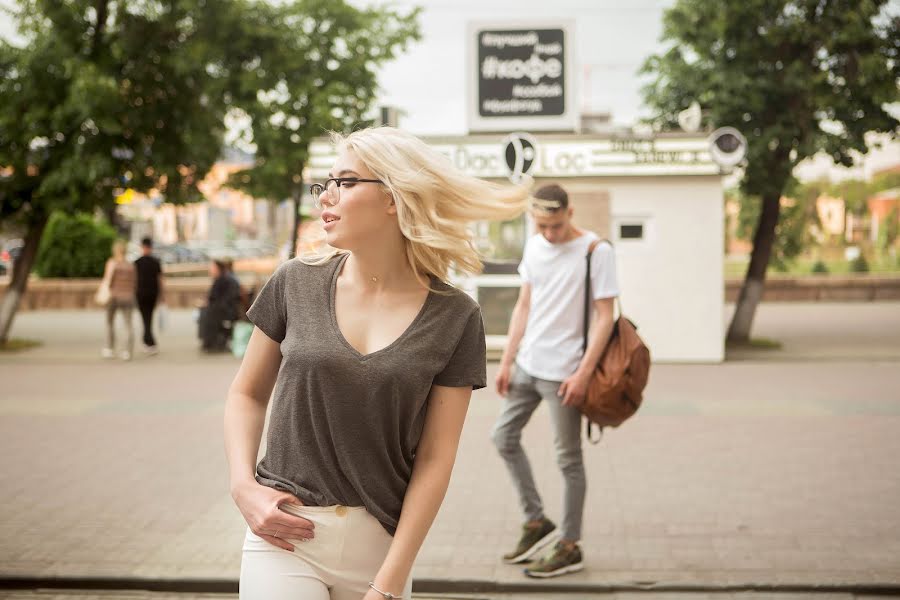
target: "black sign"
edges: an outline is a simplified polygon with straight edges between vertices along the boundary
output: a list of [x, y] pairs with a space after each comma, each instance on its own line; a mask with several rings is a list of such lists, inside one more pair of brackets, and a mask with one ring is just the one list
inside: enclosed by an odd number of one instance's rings
[[565, 35], [563, 29], [524, 29], [520, 30], [478, 30], [478, 115], [485, 117], [559, 116], [565, 113]]

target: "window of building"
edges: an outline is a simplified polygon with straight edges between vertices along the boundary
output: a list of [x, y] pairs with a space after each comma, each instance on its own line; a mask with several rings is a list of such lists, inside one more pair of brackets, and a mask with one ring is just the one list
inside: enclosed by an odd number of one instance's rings
[[644, 239], [644, 225], [641, 223], [621, 223], [619, 226], [619, 239], [627, 240], [628, 239]]

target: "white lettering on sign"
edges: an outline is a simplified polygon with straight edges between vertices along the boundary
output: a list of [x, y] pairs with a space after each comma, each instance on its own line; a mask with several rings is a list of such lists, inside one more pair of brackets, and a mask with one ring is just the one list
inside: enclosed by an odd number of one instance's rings
[[542, 59], [534, 52], [529, 59], [525, 60], [518, 59], [502, 60], [493, 55], [484, 56], [481, 68], [483, 78], [488, 80], [497, 79], [521, 79], [528, 78], [536, 85], [543, 77], [559, 78], [562, 72], [562, 62], [556, 58]]
[[508, 34], [486, 33], [482, 34], [482, 44], [486, 47], [492, 47], [500, 49], [510, 46], [516, 47], [537, 45], [539, 41], [539, 35], [534, 31], [524, 33]]
[[543, 104], [541, 100], [503, 100], [492, 99], [485, 100], [483, 104], [484, 110], [497, 113], [507, 113], [528, 112], [535, 113], [540, 112], [543, 108]]
[[[522, 171], [534, 177], [575, 177], [641, 175], [712, 175], [720, 173], [720, 167], [711, 161], [708, 150], [703, 150], [706, 140], [673, 138], [621, 140], [595, 140], [574, 142], [550, 141], [543, 143], [530, 137], [534, 141], [522, 145]], [[441, 142], [431, 145], [434, 149], [447, 157], [455, 167], [474, 176], [493, 178], [507, 177], [512, 167], [507, 162], [508, 137], [505, 143], [487, 142]], [[309, 176], [325, 178], [335, 158], [333, 148], [323, 143], [311, 146], [311, 160]], [[525, 163], [533, 157], [533, 163], [525, 170]]]
[[512, 89], [512, 95], [517, 98], [531, 98], [554, 97], [562, 96], [563, 92], [561, 84], [540, 84], [535, 86], [521, 85], [514, 85]]
[[449, 158], [457, 168], [466, 172], [490, 176], [494, 176], [501, 171], [500, 166], [500, 158], [496, 151], [491, 152], [486, 149], [480, 151], [477, 147], [459, 145], [451, 147], [435, 148]]
[[635, 163], [646, 164], [699, 164], [701, 160], [700, 152], [694, 150], [690, 151], [676, 150], [663, 151], [658, 149], [654, 140], [625, 140], [619, 139], [612, 141], [612, 151], [632, 154]]
[[587, 165], [587, 152], [583, 149], [577, 149], [569, 151], [564, 150], [548, 149], [545, 147], [541, 147], [539, 153], [539, 160], [538, 169], [552, 174], [567, 175], [576, 175], [585, 172]]
[[562, 45], [558, 42], [555, 42], [547, 44], [536, 44], [534, 48], [534, 52], [538, 54], [549, 55], [557, 55], [562, 53]]

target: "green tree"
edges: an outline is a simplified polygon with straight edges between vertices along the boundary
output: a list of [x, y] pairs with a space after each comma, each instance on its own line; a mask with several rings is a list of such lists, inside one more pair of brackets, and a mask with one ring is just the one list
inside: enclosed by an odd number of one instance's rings
[[103, 275], [105, 261], [110, 257], [112, 245], [116, 237], [116, 233], [111, 226], [85, 214], [68, 215], [62, 212], [55, 212], [50, 218], [41, 242], [34, 270], [42, 277], [99, 277]]
[[298, 0], [282, 5], [255, 4], [253, 14], [237, 23], [242, 32], [226, 49], [225, 63], [244, 66], [238, 70], [234, 94], [235, 111], [248, 125], [242, 132], [241, 141], [255, 148], [254, 166], [231, 176], [229, 185], [245, 190], [251, 195], [277, 201], [290, 198], [294, 203], [291, 254], [295, 250], [301, 215], [300, 203], [306, 185], [301, 176], [308, 162], [310, 141], [330, 130], [345, 131], [368, 124], [363, 118], [371, 108], [378, 92], [376, 69], [419, 37], [418, 8], [405, 14], [382, 8], [357, 8], [342, 0]]
[[740, 185], [745, 194], [761, 198], [760, 216], [754, 231], [751, 260], [728, 333], [729, 341], [748, 341], [773, 247], [782, 198], [796, 164], [822, 150], [838, 164], [851, 165], [853, 151], [866, 153], [865, 133], [873, 131], [895, 134], [900, 123], [883, 108], [898, 99], [898, 77], [900, 73], [900, 17], [887, 13], [888, 0], [728, 0], [722, 3], [705, 0], [679, 0], [665, 13], [663, 39], [669, 45], [665, 52], [647, 59], [642, 71], [653, 78], [644, 91], [647, 103], [656, 110], [659, 127], [675, 128], [678, 113], [696, 99], [705, 110], [705, 119], [716, 125], [735, 125], [748, 139], [747, 162]]
[[[787, 271], [792, 260], [804, 253], [817, 242], [812, 232], [814, 227], [821, 228], [815, 201], [828, 190], [828, 183], [824, 181], [801, 183], [792, 178], [785, 191], [785, 197], [780, 204], [780, 218], [776, 226], [769, 265], [780, 271]], [[737, 196], [740, 208], [738, 219], [738, 234], [741, 239], [751, 239], [754, 229], [759, 221], [762, 202], [758, 196], [748, 196], [738, 192]]]
[[184, 202], [198, 197], [195, 186], [220, 154], [228, 74], [214, 68], [228, 34], [221, 25], [238, 7], [225, 0], [180, 0], [162, 3], [141, 3], [107, 0], [22, 0], [12, 14], [25, 44], [19, 47], [0, 40], [0, 221], [13, 221], [25, 230], [25, 245], [0, 308], [0, 344], [5, 344], [50, 215], [55, 211], [92, 213], [97, 207], [113, 214], [113, 192], [127, 185], [141, 192], [157, 187], [169, 202]]
[[883, 172], [873, 177], [869, 185], [869, 193], [873, 195], [886, 190], [900, 188], [900, 171], [886, 171], [888, 172]]
[[889, 210], [882, 223], [878, 235], [878, 247], [883, 250], [888, 250], [894, 247], [900, 233], [900, 211], [896, 205]]
[[830, 190], [830, 195], [844, 200], [845, 206], [847, 211], [857, 216], [864, 216], [868, 211], [867, 201], [871, 192], [871, 188], [870, 184], [862, 180], [856, 179], [848, 179], [839, 182], [833, 185]]

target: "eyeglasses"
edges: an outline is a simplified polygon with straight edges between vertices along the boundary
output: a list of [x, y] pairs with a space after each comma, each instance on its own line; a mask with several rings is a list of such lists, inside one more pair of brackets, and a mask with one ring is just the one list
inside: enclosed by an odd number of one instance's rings
[[383, 183], [383, 180], [349, 177], [351, 178], [330, 178], [326, 180], [324, 184], [317, 183], [310, 186], [310, 192], [313, 197], [315, 207], [321, 210], [323, 206], [320, 198], [323, 192], [326, 192], [329, 202], [332, 206], [337, 205], [340, 201], [340, 192], [341, 188], [350, 188], [359, 183]]

